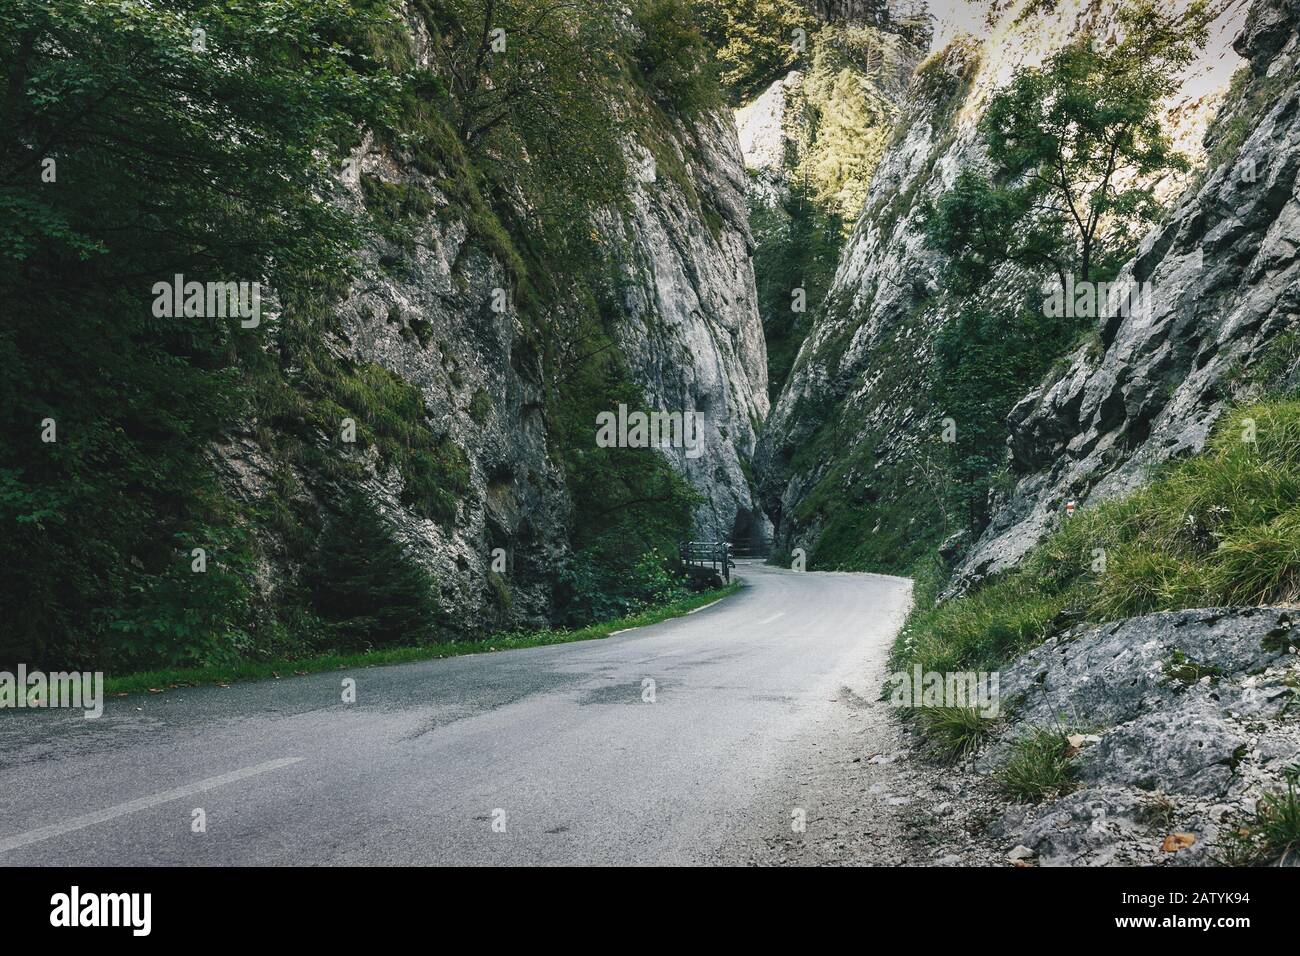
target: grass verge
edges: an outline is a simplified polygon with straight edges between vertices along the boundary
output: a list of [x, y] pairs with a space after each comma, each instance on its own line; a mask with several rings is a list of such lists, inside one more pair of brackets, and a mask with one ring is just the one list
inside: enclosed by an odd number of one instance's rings
[[463, 641], [417, 646], [386, 648], [365, 652], [323, 655], [296, 660], [245, 662], [196, 668], [177, 668], [139, 672], [105, 679], [105, 692], [109, 695], [149, 692], [153, 693], [172, 688], [272, 679], [346, 668], [382, 666], [464, 655], [534, 647], [604, 638], [615, 632], [642, 627], [680, 616], [731, 595], [743, 586], [739, 580], [726, 586], [703, 592], [666, 605], [621, 618], [567, 631], [546, 630], [532, 633], [498, 635], [478, 641]]
[[1226, 415], [1204, 453], [1169, 467], [1150, 484], [1128, 497], [1085, 509], [1062, 524], [1016, 568], [941, 606], [919, 602], [900, 635], [894, 654], [899, 668], [920, 664], [925, 671], [992, 670], [1047, 638], [1077, 623], [1099, 623], [1153, 612], [1197, 607], [1288, 604], [1300, 601], [1300, 399], [1259, 402]]

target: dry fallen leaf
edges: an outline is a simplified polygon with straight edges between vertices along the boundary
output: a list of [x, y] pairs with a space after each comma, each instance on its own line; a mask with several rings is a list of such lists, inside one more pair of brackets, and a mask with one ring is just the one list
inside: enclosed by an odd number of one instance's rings
[[1172, 853], [1192, 846], [1196, 841], [1196, 837], [1194, 834], [1182, 832], [1174, 832], [1165, 837], [1162, 844], [1162, 848], [1163, 852]]

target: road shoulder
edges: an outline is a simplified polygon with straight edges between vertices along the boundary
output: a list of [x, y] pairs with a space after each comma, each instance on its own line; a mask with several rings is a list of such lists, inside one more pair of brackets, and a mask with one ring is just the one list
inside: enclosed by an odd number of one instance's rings
[[762, 799], [734, 816], [722, 850], [708, 862], [727, 865], [786, 866], [996, 865], [1005, 862], [983, 832], [992, 813], [961, 805], [956, 786], [945, 782], [946, 768], [925, 762], [908, 728], [895, 719], [886, 701], [878, 700], [888, 664], [884, 654], [874, 654], [858, 684], [841, 686], [824, 714], [787, 749], [791, 754], [778, 777], [782, 784]]

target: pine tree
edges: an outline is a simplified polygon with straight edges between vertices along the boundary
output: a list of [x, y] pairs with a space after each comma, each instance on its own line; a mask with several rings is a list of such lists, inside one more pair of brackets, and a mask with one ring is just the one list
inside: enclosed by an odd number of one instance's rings
[[435, 581], [394, 535], [388, 523], [362, 495], [350, 496], [342, 512], [329, 522], [320, 540], [315, 565], [308, 575], [314, 608], [334, 632], [339, 649], [358, 649], [373, 646], [411, 645], [435, 641], [440, 614], [434, 598]]

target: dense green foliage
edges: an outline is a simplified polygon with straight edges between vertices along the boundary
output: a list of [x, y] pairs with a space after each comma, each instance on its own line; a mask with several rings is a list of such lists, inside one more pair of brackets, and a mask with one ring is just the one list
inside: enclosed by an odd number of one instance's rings
[[329, 630], [328, 646], [342, 651], [363, 650], [371, 646], [419, 645], [435, 638], [439, 614], [433, 598], [434, 582], [430, 575], [409, 555], [365, 496], [353, 493], [344, 501], [345, 509], [327, 524], [306, 578], [312, 592], [313, 604]]
[[841, 220], [846, 230], [853, 226], [864, 205], [871, 178], [889, 140], [898, 111], [885, 89], [901, 73], [906, 73], [910, 55], [915, 55], [900, 36], [874, 27], [833, 27], [822, 28], [814, 37], [805, 78], [793, 94], [793, 105], [803, 121], [797, 127], [802, 133], [792, 177], [804, 185], [812, 199]]
[[692, 0], [702, 31], [719, 66], [719, 79], [735, 103], [747, 99], [795, 65], [807, 51], [807, 42], [800, 48], [798, 41], [802, 38], [805, 42], [816, 30], [816, 21], [806, 7], [797, 0]]
[[[0, 234], [4, 234], [0, 294], [23, 307], [6, 310], [0, 382], [4, 440], [0, 453], [0, 595], [9, 611], [0, 658], [21, 652], [34, 661], [106, 659], [111, 633], [120, 659], [182, 660], [210, 654], [219, 634], [232, 647], [248, 622], [245, 568], [250, 557], [233, 512], [203, 461], [202, 447], [245, 407], [238, 362], [266, 332], [242, 328], [239, 321], [155, 318], [152, 285], [180, 273], [191, 280], [260, 282], [287, 295], [342, 271], [357, 232], [330, 202], [329, 158], [363, 115], [381, 115], [388, 85], [383, 74], [367, 72], [343, 43], [354, 20], [373, 16], [365, 2], [269, 3], [250, 8], [198, 2], [145, 7], [136, 3], [19, 0], [0, 11], [0, 42], [9, 86], [0, 132]], [[191, 548], [207, 548], [211, 561], [206, 573], [191, 573]], [[45, 419], [53, 420], [56, 441], [42, 442]]]
[[[434, 605], [437, 585], [394, 537], [389, 522], [351, 497], [373, 449], [380, 469], [401, 474], [403, 507], [447, 527], [457, 523], [472, 479], [467, 454], [430, 422], [420, 390], [382, 368], [341, 358], [334, 309], [356, 271], [350, 253], [368, 242], [381, 244], [381, 268], [403, 277], [415, 234], [433, 215], [465, 221], [470, 240], [507, 267], [524, 330], [518, 362], [540, 361], [551, 450], [573, 492], [576, 569], [545, 569], [567, 624], [677, 593], [663, 554], [688, 524], [692, 497], [660, 458], [592, 447], [594, 411], [641, 402], [610, 336], [621, 315], [615, 272], [590, 225], [597, 210], [621, 209], [626, 175], [621, 142], [628, 130], [709, 93], [681, 71], [698, 33], [650, 52], [661, 70], [647, 77], [604, 4], [557, 5], [534, 0], [419, 0], [434, 68], [422, 68], [390, 0], [170, 0], [146, 6], [124, 0], [18, 0], [0, 11], [0, 41], [7, 83], [0, 134], [0, 291], [15, 304], [1, 324], [0, 597], [11, 610], [0, 641], [0, 660], [127, 667], [217, 664], [446, 637], [474, 622], [452, 622]], [[154, 316], [154, 284], [178, 275], [189, 281], [260, 283], [261, 321]], [[336, 171], [366, 133], [396, 161], [430, 178], [450, 203], [440, 208], [423, 189], [362, 176], [363, 217], [341, 202]], [[237, 426], [249, 426], [271, 471], [269, 495], [250, 502], [217, 479], [210, 453]], [[414, 322], [402, 331], [425, 348], [429, 329]], [[266, 587], [267, 563], [291, 576]], [[644, 103], [645, 89], [665, 91], [666, 104]], [[475, 418], [491, 413], [486, 397], [474, 396]], [[347, 420], [355, 424], [355, 444], [340, 437]], [[509, 55], [495, 55], [499, 22]], [[508, 609], [509, 587], [489, 581]]]
[[945, 505], [954, 528], [967, 525], [982, 529], [988, 520], [989, 489], [995, 484], [1006, 457], [1007, 415], [1024, 394], [1049, 371], [1054, 360], [1077, 342], [1081, 323], [1089, 320], [1044, 316], [1034, 297], [1015, 305], [1013, 299], [996, 308], [977, 298], [962, 304], [952, 321], [944, 326], [935, 340], [932, 399], [952, 426], [952, 441], [932, 446], [944, 467]]
[[[621, 203], [627, 175], [620, 141], [630, 123], [611, 108], [629, 70], [624, 42], [614, 33], [609, 12], [597, 4], [556, 4], [535, 0], [420, 0], [418, 6], [432, 39], [433, 71], [412, 69], [403, 114], [389, 137], [396, 151], [412, 148], [416, 167], [448, 182], [448, 188], [493, 253], [512, 267], [517, 286], [512, 298], [541, 338], [549, 334], [541, 313], [582, 295], [570, 291], [568, 279], [606, 274], [590, 223], [594, 211]], [[504, 53], [493, 47], [503, 41]]]
[[722, 100], [712, 66], [712, 52], [700, 32], [690, 0], [642, 0], [636, 10], [635, 20], [639, 33], [633, 52], [633, 57], [643, 77], [654, 92], [656, 100], [680, 115], [691, 116], [704, 110], [721, 106]]
[[[566, 368], [558, 387], [568, 396], [563, 415], [557, 416], [557, 444], [565, 449], [571, 496], [582, 512], [573, 537], [574, 556], [560, 572], [556, 592], [559, 624], [572, 626], [625, 613], [643, 605], [664, 587], [665, 561], [655, 555], [675, 554], [678, 542], [690, 536], [690, 505], [696, 500], [692, 489], [674, 472], [638, 448], [593, 448], [591, 426], [598, 413], [624, 404], [636, 409], [642, 401], [614, 360], [599, 362], [585, 361]], [[586, 351], [607, 349], [608, 342], [598, 329], [591, 329]]]
[[[945, 270], [945, 285], [955, 294], [970, 295], [979, 291], [1010, 258], [1011, 243], [1017, 238], [1009, 231], [1028, 210], [1025, 197], [1019, 191], [994, 189], [984, 174], [972, 169], [964, 169], [957, 177], [951, 189], [944, 193], [931, 209], [927, 209], [925, 225], [927, 239], [931, 245], [949, 254], [950, 259]], [[1056, 245], [1049, 241], [1049, 249]]]
[[[754, 266], [759, 314], [762, 321], [768, 356], [769, 396], [774, 404], [788, 378], [813, 316], [821, 306], [833, 280], [843, 242], [841, 220], [808, 197], [806, 188], [796, 184], [774, 207], [760, 201], [751, 201], [750, 222], [755, 241]], [[794, 291], [802, 289], [804, 294], [802, 313], [795, 310]]]

